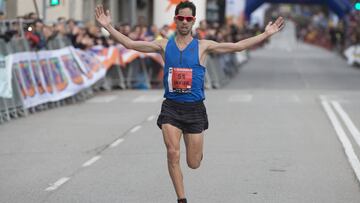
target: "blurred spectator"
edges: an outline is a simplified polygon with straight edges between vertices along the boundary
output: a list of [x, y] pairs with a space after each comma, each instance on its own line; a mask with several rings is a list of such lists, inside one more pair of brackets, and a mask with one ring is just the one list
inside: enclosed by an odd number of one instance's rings
[[31, 20], [35, 20], [34, 21], [38, 19], [39, 19], [39, 18], [36, 13], [32, 12], [31, 12], [25, 16], [25, 19]]
[[77, 25], [75, 20], [74, 19], [70, 19], [66, 21], [67, 31], [68, 33], [73, 31], [74, 29]]
[[161, 35], [159, 30], [156, 25], [151, 25], [146, 32], [145, 36], [145, 40], [149, 41], [158, 40], [164, 38]]
[[95, 41], [95, 45], [101, 45], [105, 47], [109, 47], [108, 38], [102, 33], [100, 28], [96, 26], [95, 25], [92, 32], [95, 34]]
[[302, 13], [297, 14], [294, 18], [297, 25], [297, 35], [298, 39], [324, 48], [336, 51], [342, 54], [344, 50], [353, 45], [360, 43], [360, 12], [353, 11], [346, 16], [342, 19], [338, 20], [329, 14], [326, 16], [324, 12], [318, 11], [312, 11], [308, 8], [304, 6]]
[[133, 40], [144, 40], [145, 38], [145, 34], [147, 33], [144, 33], [144, 31], [140, 25], [136, 25], [133, 29], [131, 33], [129, 34], [129, 38], [131, 38]]
[[141, 27], [146, 27], [146, 20], [145, 16], [138, 16], [137, 22], [137, 26], [138, 25]]
[[28, 29], [25, 33], [25, 35], [26, 39], [30, 42], [30, 46], [32, 50], [41, 50], [46, 48], [46, 41], [45, 37], [43, 33], [43, 28], [44, 24], [43, 24], [42, 20], [38, 19], [34, 21], [34, 22]]
[[122, 26], [122, 31], [124, 32], [122, 32], [125, 36], [129, 36], [131, 32], [131, 28], [130, 24], [126, 23], [125, 22]]
[[212, 25], [208, 28], [207, 33], [207, 39], [212, 40], [216, 41], [214, 40], [216, 40], [216, 32], [217, 32], [214, 26], [215, 25]]
[[225, 38], [223, 32], [219, 30], [218, 29], [215, 36], [215, 40], [218, 42], [225, 42]]
[[174, 33], [173, 32], [172, 30], [171, 32], [169, 25], [165, 25], [161, 28], [160, 33], [161, 37], [164, 38], [171, 38]]
[[66, 23], [66, 18], [64, 17], [58, 17], [57, 20], [58, 23]]
[[360, 43], [360, 12], [358, 11], [353, 11], [348, 17], [349, 26], [346, 38], [349, 40], [346, 42], [346, 46], [349, 46], [357, 44], [359, 45]]
[[6, 41], [10, 41], [13, 38], [20, 38], [21, 36], [21, 30], [20, 25], [18, 21], [15, 21], [11, 23], [9, 30], [5, 32], [6, 40]]
[[[46, 43], [47, 46], [51, 40], [55, 38], [56, 34], [55, 35], [54, 28], [52, 26], [48, 26], [47, 25], [43, 26], [43, 33]], [[46, 47], [49, 49], [51, 49], [48, 46]]]
[[257, 22], [256, 24], [254, 24], [253, 28], [251, 30], [252, 35], [256, 35], [261, 34], [262, 30], [261, 32], [260, 26]]
[[7, 19], [6, 18], [5, 14], [3, 13], [5, 12], [0, 11], [0, 21]]
[[207, 35], [207, 24], [206, 20], [202, 20], [201, 22], [200, 20], [199, 26], [200, 27], [196, 29], [196, 38], [201, 39], [205, 39]]
[[[54, 24], [44, 24], [35, 13], [30, 13], [22, 17], [18, 17], [19, 21], [15, 21], [8, 25], [5, 32], [1, 33], [0, 37], [8, 41], [14, 38], [21, 38], [24, 32], [24, 37], [28, 40], [32, 50], [55, 49], [61, 48], [72, 44], [76, 48], [87, 50], [96, 45], [100, 45], [106, 47], [117, 43], [97, 26], [91, 23], [86, 23], [86, 25], [73, 19], [67, 19], [60, 16]], [[224, 25], [220, 27], [219, 23], [208, 24], [206, 20], [202, 20], [194, 33], [194, 37], [201, 39], [206, 39], [215, 40], [221, 42], [233, 42], [238, 41], [252, 35], [252, 33], [259, 33], [264, 29], [254, 25], [253, 29], [249, 29], [245, 26], [241, 29], [234, 24]], [[137, 26], [132, 27], [127, 23], [117, 23], [115, 27], [118, 31], [134, 40], [142, 40], [151, 41], [160, 39], [173, 37], [174, 35], [173, 25], [165, 25], [159, 29], [156, 25], [146, 26], [144, 17], [139, 17]], [[28, 20], [26, 22], [22, 21], [26, 19]]]
[[87, 32], [85, 28], [80, 27], [79, 31], [76, 36], [75, 43], [72, 45], [76, 48], [84, 49], [85, 50], [91, 48], [93, 45], [94, 47], [94, 41]]

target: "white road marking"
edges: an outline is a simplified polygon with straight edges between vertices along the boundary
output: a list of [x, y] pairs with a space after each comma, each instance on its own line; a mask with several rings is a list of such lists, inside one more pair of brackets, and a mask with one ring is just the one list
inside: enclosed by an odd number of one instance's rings
[[154, 103], [160, 101], [162, 98], [162, 96], [156, 95], [144, 95], [140, 96], [134, 99], [133, 102], [136, 103]]
[[47, 191], [51, 191], [55, 190], [61, 186], [63, 184], [67, 182], [70, 178], [68, 177], [65, 177], [61, 178], [49, 187], [44, 190]]
[[101, 156], [97, 155], [99, 156], [95, 156], [83, 164], [82, 167], [87, 167], [91, 165], [101, 158]]
[[152, 115], [148, 117], [147, 120], [147, 121], [151, 121], [155, 119], [155, 117], [156, 116]]
[[251, 102], [253, 98], [253, 95], [243, 94], [245, 95], [233, 95], [228, 98], [228, 102]]
[[344, 129], [342, 127], [340, 122], [336, 116], [336, 115], [328, 101], [325, 100], [321, 102], [323, 107], [331, 122], [339, 139], [342, 144], [345, 151], [345, 153], [350, 163], [359, 182], [360, 182], [360, 162], [358, 158], [355, 153], [351, 143], [346, 134]]
[[95, 97], [87, 101], [87, 102], [92, 103], [109, 103], [117, 99], [117, 96], [98, 96], [100, 97]]
[[354, 124], [351, 119], [339, 103], [340, 102], [334, 101], [331, 102], [331, 103], [342, 119], [352, 135], [354, 139], [358, 145], [359, 147], [360, 145], [360, 133], [356, 126]]
[[332, 101], [334, 100], [343, 102], [346, 101], [345, 99], [338, 95], [320, 95], [319, 97], [321, 101], [325, 100], [326, 101]]
[[[55, 190], [65, 183], [70, 180], [70, 177], [65, 177], [61, 178], [53, 184], [44, 190], [47, 191], [51, 191]], [[91, 158], [91, 159], [85, 162], [82, 166], [83, 167], [87, 167], [93, 164], [101, 158], [101, 157], [102, 156], [98, 155]], [[117, 146], [125, 140], [121, 138], [119, 138], [110, 145], [110, 148], [116, 147]], [[138, 125], [136, 126], [130, 130], [130, 133], [134, 133], [140, 129], [141, 129], [142, 125]], [[147, 118], [148, 122], [149, 121], [153, 120], [155, 117], [156, 116], [152, 115]], [[116, 99], [116, 97], [113, 98]], [[98, 99], [97, 102], [99, 101]], [[109, 101], [108, 99], [107, 101]]]
[[130, 133], [134, 133], [139, 130], [142, 126], [138, 125], [136, 126], [130, 130]]
[[124, 139], [120, 139], [122, 138], [118, 139], [111, 144], [110, 147], [111, 148], [112, 148], [117, 146], [124, 141]]

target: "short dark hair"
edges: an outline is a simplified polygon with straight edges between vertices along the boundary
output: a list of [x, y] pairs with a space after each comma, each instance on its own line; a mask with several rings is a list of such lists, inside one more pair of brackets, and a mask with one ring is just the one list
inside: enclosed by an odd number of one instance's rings
[[195, 18], [196, 14], [196, 6], [194, 5], [195, 4], [189, 1], [183, 1], [177, 5], [175, 11], [175, 15], [178, 15], [179, 14], [179, 10], [181, 10], [187, 8], [191, 9], [192, 11], [192, 16], [194, 16]]

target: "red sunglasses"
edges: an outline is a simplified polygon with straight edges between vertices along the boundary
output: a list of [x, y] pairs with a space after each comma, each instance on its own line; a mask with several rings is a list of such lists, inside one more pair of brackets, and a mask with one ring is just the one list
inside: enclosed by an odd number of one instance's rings
[[187, 22], [191, 22], [195, 20], [195, 17], [191, 16], [186, 16], [176, 15], [175, 17], [177, 20], [182, 21], [186, 20]]

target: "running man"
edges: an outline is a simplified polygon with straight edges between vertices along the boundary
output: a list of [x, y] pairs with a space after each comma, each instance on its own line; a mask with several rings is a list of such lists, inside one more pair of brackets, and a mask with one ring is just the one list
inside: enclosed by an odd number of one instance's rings
[[196, 17], [196, 7], [192, 2], [184, 1], [177, 5], [175, 12], [174, 20], [176, 24], [176, 36], [171, 39], [163, 39], [150, 42], [144, 41], [134, 41], [115, 30], [112, 24], [109, 9], [105, 12], [102, 5], [97, 6], [96, 11], [96, 19], [100, 25], [104, 27], [111, 35], [114, 39], [128, 49], [132, 49], [142, 52], [156, 52], [161, 53], [165, 62], [164, 69], [164, 76], [163, 80], [165, 92], [160, 115], [158, 116], [157, 124], [162, 131], [164, 141], [167, 151], [168, 170], [178, 198], [178, 203], [187, 203], [185, 193], [182, 174], [180, 164], [180, 142], [182, 134], [183, 136], [186, 148], [186, 158], [188, 166], [193, 169], [197, 169], [199, 167], [203, 157], [203, 148], [204, 132], [208, 127], [208, 122], [206, 110], [203, 101], [205, 99], [204, 92], [205, 58], [210, 53], [226, 53], [242, 51], [265, 40], [274, 34], [280, 31], [284, 26], [284, 20], [280, 16], [274, 23], [269, 22], [262, 34], [234, 43], [220, 43], [209, 40], [200, 40], [192, 38], [192, 30]]

